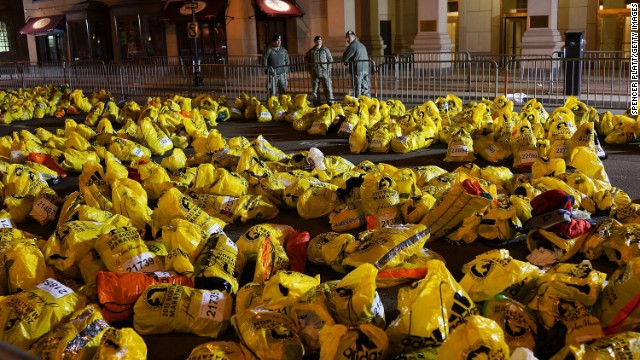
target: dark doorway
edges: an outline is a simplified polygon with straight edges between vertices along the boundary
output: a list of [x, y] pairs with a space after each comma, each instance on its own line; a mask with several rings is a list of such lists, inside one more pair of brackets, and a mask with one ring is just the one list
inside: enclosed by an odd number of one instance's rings
[[391, 55], [392, 53], [392, 38], [391, 21], [387, 20], [384, 20], [380, 21], [380, 35], [383, 41], [386, 46], [384, 50], [384, 55]]
[[60, 34], [44, 36], [36, 36], [36, 44], [38, 61], [43, 62], [62, 62], [66, 61], [65, 50], [65, 46], [64, 35]]
[[280, 34], [282, 39], [282, 47], [288, 48], [286, 32], [286, 18], [268, 18], [266, 19], [257, 19], [256, 24], [258, 47], [258, 51], [261, 52], [271, 43], [271, 37], [275, 34]]

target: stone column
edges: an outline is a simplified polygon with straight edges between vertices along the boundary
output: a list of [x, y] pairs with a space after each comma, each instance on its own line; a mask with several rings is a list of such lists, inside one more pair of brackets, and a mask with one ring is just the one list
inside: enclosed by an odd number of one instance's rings
[[228, 54], [233, 56], [237, 55], [258, 54], [256, 32], [256, 23], [254, 17], [254, 9], [250, 0], [235, 0], [229, 2], [229, 6], [226, 14], [233, 19], [228, 20], [226, 29], [227, 33], [227, 45]]
[[558, 0], [537, 0], [528, 2], [528, 9], [529, 27], [524, 34], [520, 45], [521, 49], [521, 54], [525, 56], [530, 55], [546, 55], [550, 56], [556, 51], [560, 51], [562, 47], [563, 43], [562, 37], [558, 30]]
[[394, 19], [393, 18], [394, 24], [393, 26], [395, 35], [394, 42], [395, 40], [395, 53], [406, 53], [411, 52], [411, 45], [417, 33], [417, 16], [416, 11], [417, 5], [415, 0], [397, 0], [395, 3], [395, 11], [396, 15]]
[[[319, 2], [323, 8], [321, 12], [327, 16], [320, 21], [326, 21], [326, 28], [319, 32], [323, 35], [323, 44], [330, 49], [334, 57], [339, 56], [346, 49], [345, 32], [350, 29], [355, 28], [354, 8], [354, 4], [353, 0], [348, 1], [338, 0], [327, 0]], [[314, 33], [309, 35], [311, 38], [317, 34]]]
[[361, 16], [360, 20], [361, 22], [360, 35], [356, 30], [356, 34], [361, 42], [366, 46], [370, 57], [379, 57], [384, 55], [384, 50], [386, 47], [380, 35], [380, 28], [379, 15], [380, 11], [379, 6], [380, 5], [378, 0], [363, 1], [360, 1], [361, 10], [360, 12]]
[[447, 31], [447, 2], [438, 0], [423, 0], [418, 2], [418, 32], [411, 47], [414, 52], [451, 52], [454, 46]]

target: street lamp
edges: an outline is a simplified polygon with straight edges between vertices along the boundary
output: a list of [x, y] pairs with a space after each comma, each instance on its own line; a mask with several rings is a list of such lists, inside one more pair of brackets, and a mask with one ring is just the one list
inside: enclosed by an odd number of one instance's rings
[[194, 57], [193, 62], [194, 84], [195, 87], [199, 87], [203, 85], [203, 81], [200, 64], [200, 61], [197, 44], [198, 32], [199, 32], [198, 25], [196, 18], [196, 10], [199, 4], [194, 0], [189, 3], [185, 3], [185, 7], [191, 9], [192, 15], [192, 22], [188, 25], [189, 27], [188, 31], [193, 40]]

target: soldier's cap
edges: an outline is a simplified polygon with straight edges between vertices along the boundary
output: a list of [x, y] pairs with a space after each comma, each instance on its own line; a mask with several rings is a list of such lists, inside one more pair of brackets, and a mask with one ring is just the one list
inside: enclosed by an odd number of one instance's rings
[[355, 36], [355, 32], [351, 30], [348, 30], [345, 35], [345, 38], [347, 38], [352, 35]]
[[318, 35], [314, 37], [314, 41], [322, 40], [322, 37], [319, 35]]
[[272, 36], [271, 41], [274, 42], [278, 40], [281, 40], [281, 36], [278, 34], [276, 34]]

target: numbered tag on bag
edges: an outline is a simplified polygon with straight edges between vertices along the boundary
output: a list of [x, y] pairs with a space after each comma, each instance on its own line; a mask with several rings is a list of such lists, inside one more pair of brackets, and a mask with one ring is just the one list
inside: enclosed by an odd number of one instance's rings
[[42, 283], [36, 285], [36, 287], [51, 294], [56, 300], [66, 295], [74, 293], [72, 289], [62, 284], [56, 280], [49, 278]]
[[153, 272], [161, 270], [157, 262], [152, 253], [148, 252], [144, 252], [124, 263], [123, 263], [121, 267], [124, 272]]
[[222, 322], [224, 319], [228, 300], [225, 294], [216, 290], [211, 291], [204, 291], [202, 297], [202, 301], [199, 313], [199, 318], [206, 318], [217, 321]]

